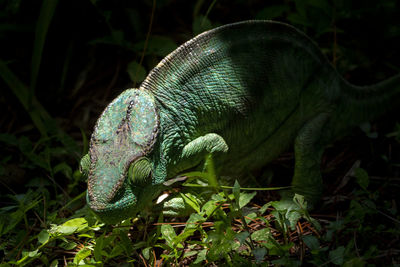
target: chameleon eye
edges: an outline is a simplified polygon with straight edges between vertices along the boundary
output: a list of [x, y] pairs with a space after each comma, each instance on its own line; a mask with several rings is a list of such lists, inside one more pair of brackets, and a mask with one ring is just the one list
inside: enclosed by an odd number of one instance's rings
[[87, 154], [83, 156], [80, 162], [80, 164], [79, 169], [81, 173], [87, 177], [88, 173], [89, 173], [90, 163], [90, 156], [91, 155]]
[[153, 145], [158, 129], [158, 119], [154, 100], [149, 94], [144, 91], [136, 90], [127, 107], [126, 115], [130, 123], [131, 139], [137, 144], [143, 147], [150, 147]]
[[143, 184], [147, 182], [148, 182], [151, 177], [151, 165], [148, 159], [144, 157], [142, 157], [133, 162], [130, 166], [128, 172], [128, 176], [131, 181], [136, 184]]

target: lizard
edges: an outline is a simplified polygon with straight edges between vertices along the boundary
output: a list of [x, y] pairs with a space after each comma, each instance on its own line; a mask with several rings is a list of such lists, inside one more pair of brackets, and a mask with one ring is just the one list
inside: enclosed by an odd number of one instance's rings
[[81, 170], [88, 175], [87, 201], [90, 208], [106, 223], [115, 223], [133, 216], [161, 193], [167, 187], [163, 183], [188, 170], [201, 168], [206, 155], [213, 155], [218, 174], [240, 178], [267, 164], [293, 145], [295, 161], [292, 190], [304, 196], [310, 204], [318, 202], [322, 194], [321, 159], [325, 147], [353, 127], [376, 118], [400, 103], [400, 74], [371, 86], [358, 86], [350, 84], [338, 73], [314, 42], [301, 31], [285, 23], [270, 21], [243, 21], [222, 26], [202, 33], [183, 44], [164, 58], [148, 75], [139, 87], [125, 90], [108, 105], [96, 122], [90, 141], [89, 152], [81, 159]]

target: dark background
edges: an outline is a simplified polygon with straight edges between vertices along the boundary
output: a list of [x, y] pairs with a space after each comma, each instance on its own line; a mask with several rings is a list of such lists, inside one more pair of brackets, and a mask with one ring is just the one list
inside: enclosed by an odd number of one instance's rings
[[[80, 128], [89, 134], [99, 113], [109, 101], [123, 90], [133, 85], [126, 69], [131, 61], [139, 61], [143, 50], [143, 45], [150, 22], [152, 10], [152, 1], [88, 1], [66, 1], [60, 0], [56, 6], [45, 41], [34, 93], [41, 104], [66, 132], [79, 140]], [[273, 19], [290, 23], [305, 31], [321, 48], [326, 55], [344, 77], [355, 84], [370, 84], [399, 73], [400, 43], [400, 9], [398, 1], [241, 1], [218, 1], [210, 8], [212, 1], [180, 1], [165, 0], [157, 2], [150, 36], [162, 36], [173, 44], [179, 45], [194, 36], [193, 24], [199, 22], [210, 7], [204, 29], [242, 20], [255, 19]], [[0, 40], [1, 44], [0, 57], [21, 81], [29, 87], [31, 82], [31, 65], [35, 36], [35, 29], [40, 11], [42, 1], [20, 1], [1, 1], [0, 32]], [[28, 115], [6, 84], [0, 80], [2, 91], [0, 100], [1, 114], [0, 118], [1, 132], [22, 134], [37, 137]], [[143, 65], [147, 72], [175, 46], [168, 45], [162, 52], [163, 42], [155, 40], [153, 46], [159, 48], [146, 52]]]

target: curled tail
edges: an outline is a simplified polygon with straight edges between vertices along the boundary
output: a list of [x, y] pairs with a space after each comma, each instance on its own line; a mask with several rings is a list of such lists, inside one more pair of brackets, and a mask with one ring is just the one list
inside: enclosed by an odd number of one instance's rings
[[377, 119], [385, 113], [400, 107], [400, 74], [381, 82], [368, 86], [356, 86], [351, 84], [344, 80], [340, 80], [340, 97], [336, 103], [334, 112], [331, 115], [331, 119], [325, 128], [326, 140], [325, 142], [330, 142], [346, 133], [353, 127], [360, 125], [361, 123], [371, 121]]
[[344, 81], [342, 84], [340, 107], [343, 113], [343, 118], [349, 117], [347, 118], [357, 124], [376, 119], [385, 113], [398, 107], [400, 107], [400, 74], [376, 84], [368, 86], [356, 86]]

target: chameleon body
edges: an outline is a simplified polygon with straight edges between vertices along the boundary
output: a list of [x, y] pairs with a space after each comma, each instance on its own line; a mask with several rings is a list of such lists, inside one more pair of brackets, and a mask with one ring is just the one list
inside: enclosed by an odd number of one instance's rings
[[246, 176], [251, 170], [259, 169], [294, 144], [295, 158], [295, 169], [292, 183], [294, 191], [305, 196], [308, 201], [315, 203], [320, 197], [322, 184], [320, 170], [320, 162], [324, 147], [352, 127], [375, 118], [400, 102], [400, 75], [372, 86], [360, 87], [349, 84], [337, 73], [317, 47], [305, 34], [286, 24], [268, 21], [247, 21], [227, 25], [205, 32], [183, 44], [160, 62], [150, 73], [138, 89], [128, 89], [109, 104], [98, 120], [91, 138], [89, 154], [82, 161], [83, 170], [88, 173], [88, 204], [105, 222], [114, 223], [133, 215], [159, 194], [164, 187], [163, 182], [176, 176], [184, 171], [201, 167], [206, 155], [213, 154], [218, 174], [236, 177]]

